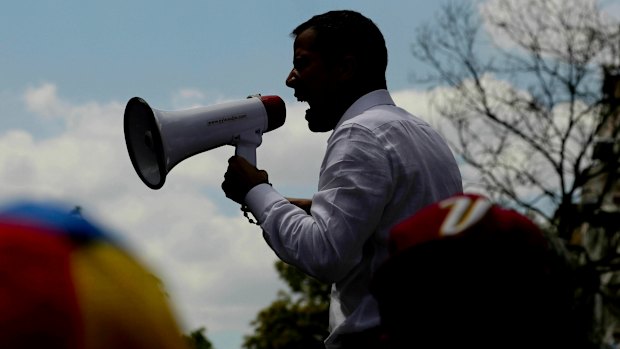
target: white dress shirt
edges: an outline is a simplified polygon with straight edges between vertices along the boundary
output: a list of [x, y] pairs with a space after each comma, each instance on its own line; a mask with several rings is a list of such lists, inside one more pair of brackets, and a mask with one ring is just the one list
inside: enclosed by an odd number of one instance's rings
[[363, 331], [380, 324], [377, 304], [367, 289], [373, 273], [387, 257], [386, 241], [390, 230], [393, 226], [427, 205], [462, 191], [461, 176], [453, 155], [441, 136], [425, 122], [396, 106], [387, 90], [375, 90], [358, 99], [345, 113], [329, 138], [326, 152], [320, 171], [318, 191], [312, 198], [311, 215], [290, 203], [270, 185], [262, 184], [253, 188], [246, 196], [246, 204], [264, 229], [264, 238], [279, 258], [322, 281], [332, 283], [330, 310], [330, 335], [326, 341], [327, 348], [338, 348], [338, 334]]

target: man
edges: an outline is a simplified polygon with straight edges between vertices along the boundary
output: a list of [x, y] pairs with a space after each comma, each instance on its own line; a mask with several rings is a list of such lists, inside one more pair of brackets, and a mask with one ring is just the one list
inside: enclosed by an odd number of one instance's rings
[[377, 328], [380, 322], [377, 305], [369, 291], [369, 283], [374, 272], [387, 256], [386, 239], [391, 227], [426, 205], [462, 191], [460, 174], [452, 154], [442, 138], [425, 122], [395, 106], [386, 86], [387, 49], [382, 34], [371, 20], [354, 11], [332, 11], [312, 18], [295, 29], [292, 34], [295, 38], [293, 68], [286, 81], [287, 86], [293, 88], [297, 99], [308, 103], [310, 107], [306, 112], [309, 129], [314, 132], [332, 131], [320, 172], [318, 191], [311, 200], [289, 201], [268, 184], [267, 172], [256, 169], [241, 157], [231, 157], [222, 187], [228, 197], [248, 208], [261, 224], [266, 242], [281, 259], [319, 280], [333, 284], [330, 308], [330, 334], [326, 341], [327, 348], [352, 348], [367, 347], [378, 340]]
[[424, 208], [392, 229], [388, 241], [390, 257], [375, 273], [371, 289], [378, 302], [381, 316], [384, 349], [439, 348], [519, 349], [524, 348], [591, 348], [587, 335], [586, 327], [579, 323], [573, 309], [575, 284], [573, 271], [561, 252], [547, 239], [536, 225], [516, 211], [503, 208], [478, 195], [468, 194], [454, 196]]

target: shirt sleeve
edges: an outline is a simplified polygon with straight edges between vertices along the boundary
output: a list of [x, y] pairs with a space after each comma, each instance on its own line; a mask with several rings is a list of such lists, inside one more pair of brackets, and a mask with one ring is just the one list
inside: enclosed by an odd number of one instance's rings
[[371, 131], [355, 124], [346, 124], [337, 129], [330, 138], [319, 180], [319, 190], [312, 198], [311, 216], [288, 201], [268, 185], [260, 185], [252, 189], [246, 197], [246, 203], [254, 215], [261, 223], [267, 243], [282, 260], [297, 267], [320, 280], [331, 283], [339, 281], [355, 266], [362, 261], [364, 245], [376, 230], [381, 218], [383, 210], [393, 192], [390, 165], [386, 151]]

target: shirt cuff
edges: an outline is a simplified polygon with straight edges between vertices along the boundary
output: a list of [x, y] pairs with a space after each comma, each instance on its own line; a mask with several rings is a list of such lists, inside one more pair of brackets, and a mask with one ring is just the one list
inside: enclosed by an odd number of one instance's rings
[[254, 187], [246, 194], [245, 203], [260, 224], [263, 220], [263, 214], [275, 203], [282, 200], [287, 200], [270, 185], [265, 182]]

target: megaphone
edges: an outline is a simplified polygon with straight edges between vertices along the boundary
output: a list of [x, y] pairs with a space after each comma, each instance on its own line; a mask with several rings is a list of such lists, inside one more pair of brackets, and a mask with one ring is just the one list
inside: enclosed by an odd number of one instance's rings
[[262, 143], [262, 134], [278, 128], [284, 124], [286, 113], [284, 102], [277, 96], [264, 96], [256, 95], [240, 101], [235, 101], [208, 106], [176, 111], [164, 111], [151, 108], [142, 98], [134, 97], [128, 101], [124, 114], [124, 128], [125, 140], [132, 165], [143, 182], [152, 189], [158, 189], [163, 186], [167, 175], [173, 167], [185, 159], [199, 153], [225, 145], [232, 145], [236, 147], [235, 154], [243, 157], [256, 166], [256, 148]]

